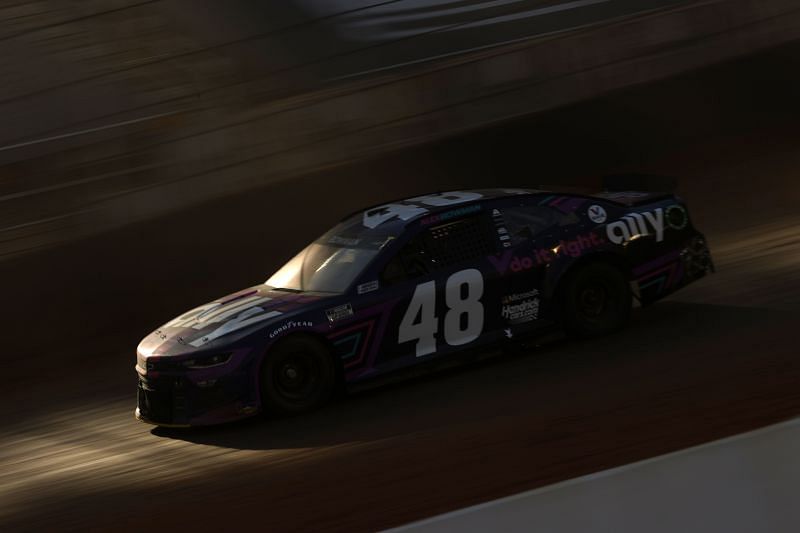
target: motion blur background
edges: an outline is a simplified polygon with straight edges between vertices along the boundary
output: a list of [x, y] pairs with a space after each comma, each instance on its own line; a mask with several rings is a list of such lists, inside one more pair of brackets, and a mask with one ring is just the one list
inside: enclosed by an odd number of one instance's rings
[[[795, 329], [800, 313], [800, 186], [797, 179], [800, 160], [800, 7], [793, 0], [286, 0], [270, 2], [193, 0], [6, 0], [0, 4], [0, 280], [4, 398], [0, 412], [0, 527], [103, 529], [145, 517], [162, 526], [216, 527], [233, 517], [277, 529], [371, 530], [394, 525], [763, 426], [800, 414]], [[434, 190], [488, 186], [599, 186], [599, 176], [623, 170], [677, 175], [698, 227], [707, 233], [720, 272], [644, 313], [636, 313], [631, 331], [593, 344], [557, 343], [528, 354], [352, 397], [303, 419], [253, 422], [188, 433], [165, 432], [134, 423], [134, 347], [144, 334], [187, 308], [265, 279], [274, 269], [345, 214], [363, 206]]]

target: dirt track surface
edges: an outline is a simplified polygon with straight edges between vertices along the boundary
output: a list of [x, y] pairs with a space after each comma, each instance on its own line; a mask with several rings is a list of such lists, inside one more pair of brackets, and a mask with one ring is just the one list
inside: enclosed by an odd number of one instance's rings
[[[791, 122], [799, 110], [746, 93], [703, 113], [707, 101], [696, 96], [697, 83], [713, 91], [761, 73], [750, 61], [612, 97], [535, 120], [381, 162], [368, 163], [241, 198], [228, 199], [171, 218], [0, 265], [13, 308], [3, 362], [9, 382], [0, 413], [0, 529], [142, 530], [181, 527], [205, 531], [240, 523], [266, 530], [375, 530], [759, 427], [800, 414], [800, 367], [796, 338], [800, 307], [800, 195], [795, 169], [800, 168], [800, 133]], [[562, 141], [584, 157], [564, 162], [555, 151], [536, 168], [563, 182], [580, 182], [593, 161], [603, 170], [633, 167], [679, 175], [697, 225], [708, 233], [719, 272], [665, 301], [635, 313], [630, 327], [623, 333], [592, 342], [555, 341], [523, 355], [509, 356], [347, 398], [312, 415], [286, 420], [254, 420], [218, 428], [184, 432], [157, 430], [133, 421], [135, 377], [133, 351], [139, 336], [183, 309], [264, 278], [269, 269], [352, 207], [430, 188], [484, 184], [476, 175], [520, 164], [505, 157], [515, 145], [546, 139], [560, 123]], [[756, 65], [785, 64], [783, 52], [757, 59]], [[509, 180], [511, 185], [530, 184], [529, 166]], [[483, 166], [473, 164], [474, 146], [484, 146]], [[577, 116], [589, 123], [572, 131]], [[338, 192], [341, 202], [324, 201]], [[735, 120], [724, 114], [738, 108]]]

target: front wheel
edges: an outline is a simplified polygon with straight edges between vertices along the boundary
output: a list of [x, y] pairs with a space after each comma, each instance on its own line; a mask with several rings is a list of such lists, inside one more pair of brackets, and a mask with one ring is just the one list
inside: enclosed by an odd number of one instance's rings
[[283, 415], [300, 413], [309, 411], [325, 403], [332, 395], [336, 378], [336, 371], [332, 357], [323, 343], [313, 338], [301, 337], [289, 337], [278, 344], [267, 354], [261, 369], [261, 393], [264, 410], [270, 413]]
[[629, 319], [632, 305], [632, 295], [628, 281], [622, 272], [610, 264], [600, 263], [591, 263], [570, 274], [561, 293], [562, 320], [567, 331], [570, 335], [578, 337], [591, 337], [603, 335], [621, 329]]

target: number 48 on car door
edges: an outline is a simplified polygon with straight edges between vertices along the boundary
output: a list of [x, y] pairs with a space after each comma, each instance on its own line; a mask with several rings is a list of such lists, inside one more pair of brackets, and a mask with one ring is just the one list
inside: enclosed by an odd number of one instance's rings
[[416, 341], [415, 354], [419, 357], [437, 352], [436, 334], [439, 329], [440, 319], [443, 323], [443, 339], [449, 346], [460, 346], [475, 341], [481, 335], [484, 325], [484, 307], [481, 299], [484, 289], [484, 277], [478, 269], [467, 269], [452, 274], [446, 279], [444, 292], [446, 308], [444, 317], [436, 317], [436, 281], [432, 280], [417, 285], [403, 319], [399, 327], [398, 339], [400, 343]]

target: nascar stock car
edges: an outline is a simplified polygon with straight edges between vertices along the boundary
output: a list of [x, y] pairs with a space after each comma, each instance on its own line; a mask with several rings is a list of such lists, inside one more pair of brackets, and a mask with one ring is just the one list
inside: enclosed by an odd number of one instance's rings
[[200, 306], [168, 322], [142, 340], [137, 349], [138, 419], [163, 426], [209, 425], [262, 412], [288, 414], [309, 410], [327, 401], [337, 387], [359, 383], [415, 365], [494, 344], [512, 342], [557, 327], [579, 337], [601, 335], [621, 328], [630, 315], [633, 297], [646, 306], [714, 270], [704, 236], [693, 227], [685, 203], [672, 193], [618, 191], [589, 195], [514, 189], [495, 189], [435, 193], [373, 207], [349, 216], [299, 253], [263, 283]]

